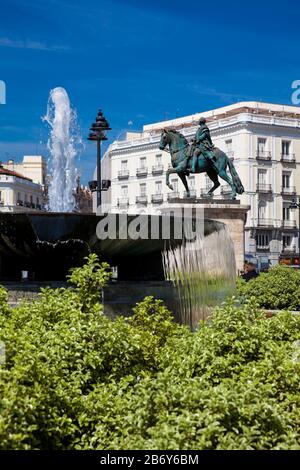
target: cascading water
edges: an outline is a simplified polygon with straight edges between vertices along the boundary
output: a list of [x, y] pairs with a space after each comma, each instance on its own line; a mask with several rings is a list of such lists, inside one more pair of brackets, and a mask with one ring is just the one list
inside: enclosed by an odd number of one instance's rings
[[75, 162], [81, 140], [77, 120], [76, 111], [72, 109], [68, 95], [65, 89], [61, 87], [57, 87], [50, 91], [46, 115], [43, 119], [51, 126], [50, 136], [48, 142], [48, 147], [51, 156], [50, 167], [50, 172], [51, 178], [49, 186], [49, 210], [53, 212], [72, 212], [75, 208], [75, 199], [73, 194], [76, 183], [77, 172]]
[[193, 241], [185, 241], [180, 245], [173, 247], [170, 243], [163, 252], [164, 269], [166, 278], [174, 283], [179, 297], [179, 306], [177, 310], [177, 314], [181, 322], [195, 328], [200, 320], [207, 319], [213, 307], [221, 303], [229, 295], [233, 294], [235, 290], [236, 267], [233, 243], [228, 230], [225, 224], [211, 220], [205, 220], [205, 229], [204, 234], [197, 233]]

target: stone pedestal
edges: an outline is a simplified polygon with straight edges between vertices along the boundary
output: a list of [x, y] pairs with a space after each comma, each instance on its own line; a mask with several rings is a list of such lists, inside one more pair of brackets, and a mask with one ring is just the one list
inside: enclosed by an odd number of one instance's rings
[[237, 269], [237, 271], [241, 271], [243, 269], [245, 253], [245, 226], [247, 218], [247, 213], [250, 209], [250, 206], [246, 205], [241, 205], [239, 200], [234, 200], [236, 201], [228, 200], [198, 199], [176, 198], [169, 203], [168, 207], [163, 207], [161, 212], [173, 210], [176, 215], [176, 211], [181, 211], [185, 207], [191, 209], [203, 209], [205, 219], [211, 219], [226, 223], [234, 244]]

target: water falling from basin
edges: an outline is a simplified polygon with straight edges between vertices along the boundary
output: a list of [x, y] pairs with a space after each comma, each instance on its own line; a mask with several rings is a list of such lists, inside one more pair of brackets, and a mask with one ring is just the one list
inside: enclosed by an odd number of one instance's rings
[[206, 234], [198, 233], [193, 241], [185, 241], [180, 245], [173, 247], [168, 243], [163, 253], [164, 270], [166, 278], [174, 283], [178, 294], [179, 302], [178, 315], [181, 322], [195, 328], [200, 320], [207, 319], [213, 307], [221, 303], [229, 295], [233, 294], [235, 290], [236, 267], [233, 243], [228, 230], [225, 224], [211, 220], [206, 220]]
[[61, 87], [57, 87], [50, 91], [46, 115], [43, 119], [49, 124], [51, 129], [48, 143], [48, 147], [51, 157], [50, 167], [51, 179], [49, 186], [49, 210], [57, 212], [72, 212], [75, 208], [75, 201], [73, 193], [76, 183], [77, 170], [75, 164], [76, 157], [78, 153], [78, 147], [81, 141], [78, 129], [76, 112], [72, 107], [67, 93], [65, 89]]

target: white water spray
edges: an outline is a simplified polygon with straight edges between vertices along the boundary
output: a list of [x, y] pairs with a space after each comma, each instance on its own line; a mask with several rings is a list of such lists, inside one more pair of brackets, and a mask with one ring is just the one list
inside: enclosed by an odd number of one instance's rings
[[72, 212], [75, 208], [75, 199], [73, 194], [76, 184], [76, 180], [77, 172], [75, 164], [76, 157], [78, 153], [78, 146], [81, 142], [77, 120], [76, 111], [72, 109], [68, 95], [65, 89], [61, 87], [57, 87], [50, 91], [46, 115], [43, 119], [49, 124], [51, 128], [48, 146], [51, 156], [50, 168], [51, 180], [49, 186], [49, 210], [56, 212]]

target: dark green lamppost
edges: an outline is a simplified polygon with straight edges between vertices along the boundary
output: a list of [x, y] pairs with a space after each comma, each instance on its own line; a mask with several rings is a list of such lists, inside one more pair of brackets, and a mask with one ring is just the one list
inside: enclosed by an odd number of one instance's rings
[[97, 142], [97, 181], [90, 182], [90, 186], [94, 186], [91, 189], [97, 192], [97, 210], [101, 209], [102, 198], [101, 197], [102, 188], [101, 173], [101, 142], [107, 140], [106, 133], [109, 130], [111, 130], [110, 126], [108, 122], [104, 116], [102, 110], [99, 110], [95, 122], [91, 126], [90, 131], [91, 131], [89, 135], [88, 140], [95, 141]]
[[298, 207], [299, 213], [298, 230], [298, 254], [300, 259], [300, 199], [299, 197], [298, 202], [294, 198], [293, 200], [289, 207], [291, 209], [297, 209]]

